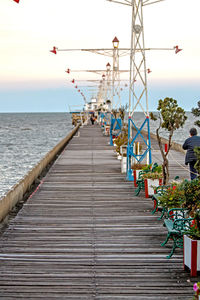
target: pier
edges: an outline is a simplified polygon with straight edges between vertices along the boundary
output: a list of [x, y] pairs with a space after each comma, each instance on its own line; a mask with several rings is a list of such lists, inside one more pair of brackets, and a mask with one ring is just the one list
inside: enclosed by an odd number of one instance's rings
[[[10, 222], [9, 226], [0, 239], [0, 299], [33, 299], [106, 300], [144, 300], [149, 299], [156, 300], [190, 300], [193, 295], [192, 283], [195, 279], [190, 279], [189, 273], [183, 271], [183, 257], [182, 250], [177, 249], [174, 256], [169, 260], [165, 258], [170, 250], [169, 246], [160, 247], [166, 236], [166, 229], [162, 226], [163, 222], [158, 220], [158, 214], [152, 215], [152, 200], [145, 198], [142, 192], [138, 198], [134, 194], [133, 182], [128, 182], [125, 175], [120, 173], [120, 162], [116, 159], [113, 149], [109, 144], [109, 137], [103, 137], [100, 126], [88, 126], [81, 127], [51, 168], [39, 187], [28, 200], [15, 218]], [[190, 174], [170, 159], [171, 176], [178, 175], [182, 178], [188, 178]], [[153, 160], [159, 162], [160, 155], [156, 141], [153, 140]], [[173, 157], [183, 164], [185, 154], [172, 150]]]

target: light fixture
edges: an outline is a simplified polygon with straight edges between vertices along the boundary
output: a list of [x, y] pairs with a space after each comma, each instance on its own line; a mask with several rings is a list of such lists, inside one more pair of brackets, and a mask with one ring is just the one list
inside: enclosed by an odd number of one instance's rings
[[119, 39], [118, 41], [117, 37], [115, 37], [112, 42], [113, 43], [113, 47], [116, 48], [120, 47], [119, 46]]

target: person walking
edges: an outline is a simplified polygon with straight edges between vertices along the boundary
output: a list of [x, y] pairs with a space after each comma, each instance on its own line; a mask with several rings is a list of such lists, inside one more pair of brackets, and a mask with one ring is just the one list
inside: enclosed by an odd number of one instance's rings
[[191, 128], [189, 132], [190, 132], [190, 137], [186, 139], [182, 147], [184, 150], [188, 150], [187, 151], [185, 159], [185, 163], [186, 165], [189, 164], [190, 170], [190, 174], [191, 180], [195, 179], [197, 176], [198, 175], [196, 170], [194, 167], [195, 164], [197, 160], [194, 150], [195, 147], [200, 147], [200, 136], [197, 136], [197, 132], [196, 128]]
[[94, 125], [94, 117], [92, 116], [91, 115], [90, 120], [92, 125]]

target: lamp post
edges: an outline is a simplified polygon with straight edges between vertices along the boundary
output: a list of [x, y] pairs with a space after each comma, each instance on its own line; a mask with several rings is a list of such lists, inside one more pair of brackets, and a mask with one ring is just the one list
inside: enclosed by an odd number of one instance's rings
[[109, 100], [110, 100], [111, 104], [111, 108], [112, 110], [113, 96], [113, 95], [111, 87], [111, 67], [110, 63], [107, 63], [106, 68], [106, 75], [107, 83], [106, 87], [107, 85], [106, 97], [106, 101]]
[[[120, 94], [120, 72], [130, 72], [128, 71], [120, 71], [119, 68], [119, 57], [129, 55], [130, 51], [130, 48], [119, 48], [119, 41], [117, 37], [115, 37], [112, 42], [113, 44], [113, 48], [109, 48], [89, 49], [60, 49], [54, 46], [52, 50], [50, 50], [51, 53], [56, 54], [59, 52], [64, 51], [83, 51], [90, 52], [110, 57], [113, 59], [112, 80], [112, 98], [111, 96], [112, 107], [117, 107], [118, 104], [121, 105]], [[114, 97], [116, 94], [118, 98], [115, 104], [114, 103]]]
[[[95, 73], [101, 75], [102, 75], [102, 79], [103, 87], [100, 89], [104, 92], [101, 92], [102, 98], [100, 99], [108, 100], [112, 101], [112, 86], [111, 82], [112, 82], [111, 76], [112, 70], [111, 72], [111, 67], [110, 63], [107, 63], [106, 68], [105, 70], [71, 70], [68, 68], [65, 72], [68, 74], [75, 72], [86, 72]], [[124, 69], [123, 72], [125, 72]], [[74, 83], [73, 80], [72, 83]]]
[[115, 37], [112, 42], [113, 44], [113, 65], [112, 82], [112, 86], [113, 90], [112, 95], [113, 95], [112, 100], [112, 107], [114, 106], [113, 99], [114, 101], [113, 96], [114, 98], [117, 94], [117, 101], [115, 105], [115, 107], [121, 106], [120, 88], [120, 79], [119, 62], [119, 41], [117, 37]]

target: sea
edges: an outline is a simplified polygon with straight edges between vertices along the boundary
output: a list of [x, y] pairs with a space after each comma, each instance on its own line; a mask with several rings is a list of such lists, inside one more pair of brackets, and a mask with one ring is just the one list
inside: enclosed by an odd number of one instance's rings
[[[34, 167], [49, 151], [65, 137], [66, 137], [73, 127], [72, 125], [71, 114], [67, 113], [0, 113], [0, 198], [4, 196], [14, 185], [26, 175], [28, 171]], [[178, 129], [174, 134], [173, 140], [178, 143], [182, 144], [187, 137], [189, 137], [189, 129], [194, 126], [194, 121], [196, 120], [191, 113], [187, 112], [187, 116], [188, 118], [183, 128]], [[140, 126], [144, 120], [144, 114], [140, 112], [136, 112], [134, 116], [134, 120], [137, 126]], [[150, 121], [151, 130], [154, 134], [158, 126], [158, 122]], [[166, 131], [162, 130], [162, 136], [167, 137]]]

